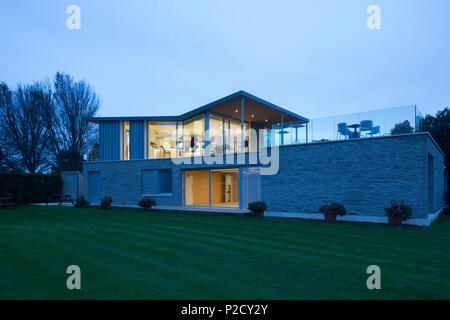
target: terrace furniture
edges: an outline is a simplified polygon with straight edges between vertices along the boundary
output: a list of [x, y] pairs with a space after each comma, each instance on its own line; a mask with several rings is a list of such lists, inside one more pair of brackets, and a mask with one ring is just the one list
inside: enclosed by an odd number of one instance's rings
[[370, 135], [371, 133], [371, 137], [372, 136], [376, 134], [379, 134], [381, 136], [380, 130], [380, 126], [374, 126], [372, 129]]
[[47, 198], [46, 204], [48, 207], [48, 203], [58, 203], [58, 205], [62, 205], [63, 202], [70, 202], [73, 206], [73, 199], [72, 199], [70, 194], [49, 194]]
[[6, 197], [1, 197], [0, 200], [0, 208], [11, 207], [16, 205], [17, 204], [13, 201], [12, 197], [8, 196]]
[[373, 121], [371, 120], [363, 120], [361, 121], [360, 122], [360, 134], [361, 136], [364, 130], [365, 133], [365, 131], [369, 132], [365, 135], [371, 134], [373, 127]]
[[344, 136], [345, 138], [349, 138], [351, 134], [351, 132], [348, 128], [346, 123], [344, 122], [342, 123], [338, 123], [337, 126], [338, 130], [338, 134], [341, 136]]
[[295, 142], [294, 140], [293, 144], [298, 144], [301, 142], [298, 139], [298, 128], [306, 127], [305, 126], [305, 125], [301, 123], [297, 122], [292, 122], [287, 125], [290, 127], [295, 128]]
[[349, 128], [355, 129], [354, 130], [349, 137], [351, 139], [359, 138], [360, 136], [359, 131], [358, 133], [357, 129], [360, 128], [360, 124], [354, 124], [346, 126]]

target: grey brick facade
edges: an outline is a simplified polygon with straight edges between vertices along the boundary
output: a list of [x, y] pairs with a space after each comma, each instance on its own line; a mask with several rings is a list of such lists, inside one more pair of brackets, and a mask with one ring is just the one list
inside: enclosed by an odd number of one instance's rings
[[[262, 177], [262, 196], [271, 211], [303, 212], [308, 213], [317, 211], [321, 203], [336, 201], [344, 203], [349, 212], [361, 215], [376, 216], [385, 215], [384, 209], [392, 198], [413, 205], [413, 217], [423, 217], [442, 208], [444, 199], [444, 157], [428, 133], [406, 135], [319, 143], [284, 147], [280, 149], [280, 169], [278, 175]], [[433, 157], [433, 189], [432, 204], [428, 198], [428, 154]]]
[[[384, 209], [392, 198], [413, 205], [413, 217], [423, 217], [442, 208], [444, 196], [444, 156], [428, 133], [416, 133], [405, 135], [304, 144], [280, 147], [280, 167], [277, 175], [264, 175], [257, 179], [245, 175], [256, 165], [248, 165], [248, 156], [245, 164], [231, 167], [241, 167], [242, 183], [241, 205], [245, 207], [247, 202], [259, 197], [267, 203], [269, 211], [281, 211], [309, 213], [317, 211], [321, 203], [336, 201], [343, 202], [350, 213], [372, 216], [385, 216]], [[169, 159], [146, 160], [114, 161], [85, 162], [83, 171], [84, 193], [89, 198], [88, 172], [100, 172], [101, 180], [101, 195], [111, 195], [114, 205], [134, 205], [146, 195], [153, 197], [159, 205], [178, 206], [183, 205], [183, 169], [225, 167], [225, 165], [188, 164], [176, 165]], [[172, 195], [153, 194], [154, 186], [148, 185], [152, 179], [156, 185], [157, 169], [172, 169]]]

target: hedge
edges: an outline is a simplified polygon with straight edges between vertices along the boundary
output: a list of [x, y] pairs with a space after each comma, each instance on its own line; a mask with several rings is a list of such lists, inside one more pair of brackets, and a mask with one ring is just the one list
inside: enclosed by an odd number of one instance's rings
[[56, 194], [61, 193], [62, 185], [61, 176], [58, 174], [34, 174], [20, 173], [0, 172], [0, 197], [7, 196], [11, 196], [15, 202], [22, 203], [45, 202], [49, 194]]

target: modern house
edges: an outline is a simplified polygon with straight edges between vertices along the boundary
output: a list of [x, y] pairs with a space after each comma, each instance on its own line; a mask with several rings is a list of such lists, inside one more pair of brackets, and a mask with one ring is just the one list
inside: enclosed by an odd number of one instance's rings
[[313, 214], [325, 202], [338, 201], [344, 203], [351, 215], [366, 217], [385, 217], [384, 208], [394, 199], [410, 204], [413, 208], [413, 217], [424, 219], [442, 209], [444, 198], [444, 155], [429, 133], [420, 132], [421, 117], [415, 105], [411, 106], [312, 120], [243, 91], [240, 91], [178, 116], [136, 117], [97, 117], [89, 120], [99, 125], [99, 160], [84, 162], [83, 179], [85, 195], [92, 204], [98, 204], [102, 196], [112, 196], [115, 205], [136, 205], [139, 200], [148, 196], [154, 198], [159, 206], [166, 208], [205, 208], [227, 210], [245, 210], [250, 201], [263, 200], [268, 204], [268, 212]]

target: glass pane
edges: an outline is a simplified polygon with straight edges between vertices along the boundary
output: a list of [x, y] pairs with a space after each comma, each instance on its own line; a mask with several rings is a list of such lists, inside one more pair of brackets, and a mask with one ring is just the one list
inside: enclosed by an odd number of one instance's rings
[[160, 185], [160, 189], [159, 192], [163, 194], [170, 193], [172, 193], [172, 170], [168, 169], [166, 170], [159, 170]]
[[183, 156], [200, 156], [204, 154], [204, 116], [202, 113], [201, 115], [188, 119], [183, 122], [183, 131], [182, 140], [180, 146], [183, 151]]
[[309, 138], [311, 142], [334, 140], [361, 138], [406, 133], [416, 131], [420, 131], [420, 121], [421, 115], [417, 111], [415, 106], [405, 106], [386, 109], [348, 114], [315, 119], [311, 119], [308, 129]]
[[233, 121], [230, 121], [229, 142], [229, 150], [226, 151], [233, 153], [240, 152], [241, 152], [241, 124]]
[[247, 152], [249, 151], [249, 135], [248, 124], [246, 123], [244, 123], [244, 151]]
[[209, 131], [210, 147], [209, 151], [211, 155], [218, 154], [223, 154], [223, 142], [224, 144], [223, 137], [223, 129], [224, 127], [222, 118], [211, 116], [209, 119]]
[[185, 193], [185, 205], [205, 206], [209, 206], [209, 170], [193, 170], [191, 171], [185, 171], [184, 177]]
[[238, 169], [223, 169], [219, 170], [211, 170], [211, 206], [232, 207], [239, 207], [239, 178]]
[[130, 125], [129, 121], [124, 121], [123, 124], [123, 160], [129, 160], [130, 158], [130, 148], [129, 150], [130, 142]]
[[171, 158], [176, 156], [176, 122], [165, 122], [149, 121], [148, 126], [149, 137], [148, 150], [148, 156], [150, 159], [159, 158]]

